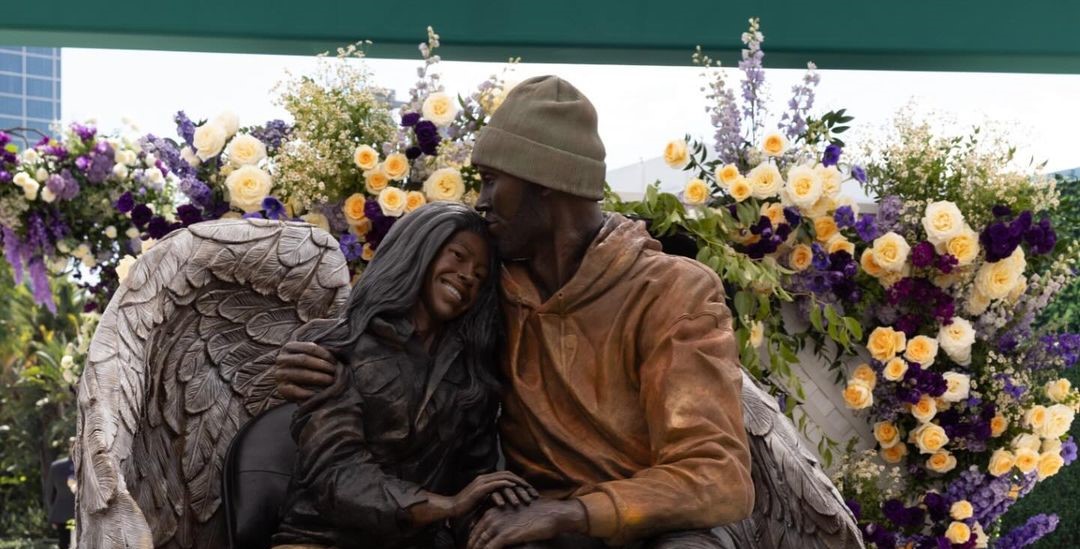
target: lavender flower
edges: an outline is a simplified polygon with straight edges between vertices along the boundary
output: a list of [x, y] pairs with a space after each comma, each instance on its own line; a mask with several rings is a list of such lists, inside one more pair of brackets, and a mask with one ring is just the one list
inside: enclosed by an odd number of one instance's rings
[[13, 271], [14, 281], [17, 284], [21, 284], [23, 279], [23, 269], [21, 248], [24, 246], [18, 235], [13, 230], [6, 226], [0, 226], [0, 230], [3, 237], [5, 259], [11, 266]]
[[46, 185], [53, 194], [60, 200], [70, 200], [76, 197], [79, 193], [80, 189], [78, 183], [68, 169], [63, 169], [60, 174], [54, 174], [47, 180]]
[[883, 197], [879, 205], [879, 209], [876, 220], [878, 229], [881, 235], [899, 228], [900, 216], [903, 209], [903, 202], [901, 198], [894, 195]]
[[77, 123], [73, 123], [70, 127], [73, 133], [75, 133], [79, 138], [85, 142], [89, 142], [93, 139], [97, 132], [96, 128], [87, 126]]
[[253, 129], [251, 135], [266, 145], [268, 153], [272, 154], [280, 148], [283, 142], [289, 139], [292, 131], [292, 127], [284, 121], [279, 119], [275, 119], [266, 123], [264, 126]]
[[860, 166], [856, 165], [851, 167], [851, 173], [852, 177], [861, 183], [866, 184], [866, 175], [865, 170]]
[[206, 208], [209, 206], [212, 198], [212, 191], [207, 185], [193, 176], [182, 177], [179, 183], [179, 187], [182, 193], [186, 196], [194, 203]]
[[793, 96], [788, 103], [788, 111], [784, 113], [779, 124], [779, 129], [784, 131], [789, 140], [794, 140], [806, 131], [808, 114], [813, 105], [815, 97], [815, 89], [820, 80], [820, 76], [816, 73], [816, 65], [812, 62], [807, 62], [807, 71], [801, 82], [792, 87]]
[[45, 264], [41, 257], [38, 256], [31, 259], [28, 266], [33, 296], [35, 302], [46, 307], [51, 313], [55, 314], [57, 310], [49, 282], [49, 279]]
[[184, 141], [188, 146], [194, 148], [194, 141], [195, 125], [187, 116], [183, 111], [178, 111], [174, 118], [174, 120], [177, 126], [177, 133]]
[[762, 63], [764, 54], [760, 47], [764, 40], [764, 35], [760, 32], [759, 19], [751, 18], [749, 30], [742, 35], [742, 42], [747, 47], [742, 50], [742, 58], [739, 63], [739, 69], [743, 71], [744, 77], [741, 85], [743, 100], [742, 114], [743, 118], [751, 122], [750, 137], [755, 140], [764, 121], [760, 119], [764, 112], [764, 83], [765, 75]]
[[1070, 435], [1066, 441], [1062, 443], [1061, 454], [1064, 461], [1064, 465], [1069, 465], [1075, 461], [1077, 457], [1077, 444], [1073, 436]]
[[1026, 547], [1031, 544], [1054, 531], [1059, 523], [1059, 517], [1055, 515], [1038, 514], [1030, 517], [1025, 524], [1014, 529], [997, 540], [994, 548], [1010, 549]]

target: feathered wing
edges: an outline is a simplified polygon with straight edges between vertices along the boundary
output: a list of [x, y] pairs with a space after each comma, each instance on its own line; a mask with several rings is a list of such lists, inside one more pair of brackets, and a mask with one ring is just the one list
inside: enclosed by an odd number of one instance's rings
[[271, 368], [279, 347], [306, 321], [331, 316], [348, 297], [349, 273], [336, 241], [325, 232], [306, 224], [248, 220], [223, 220], [197, 224], [167, 236], [140, 258], [108, 306], [91, 343], [87, 363], [79, 385], [78, 432], [74, 454], [77, 479], [79, 546], [95, 549], [169, 547], [217, 548], [226, 545], [221, 499], [221, 474], [225, 453], [235, 433], [253, 414], [276, 404]]
[[792, 422], [784, 415], [775, 399], [759, 387], [744, 370], [742, 391], [744, 419], [751, 450], [752, 474], [756, 495], [753, 515], [746, 521], [715, 529], [729, 547], [772, 549], [816, 549], [863, 548], [862, 538], [853, 516], [837, 490], [822, 469], [816, 457], [803, 444]]

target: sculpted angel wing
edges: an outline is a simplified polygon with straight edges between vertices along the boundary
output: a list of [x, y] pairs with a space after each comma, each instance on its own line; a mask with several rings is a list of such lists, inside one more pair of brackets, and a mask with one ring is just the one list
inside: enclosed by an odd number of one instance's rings
[[750, 519], [715, 530], [731, 547], [773, 549], [813, 549], [862, 548], [863, 542], [854, 518], [838, 492], [820, 466], [816, 457], [803, 445], [793, 424], [782, 412], [775, 399], [759, 387], [744, 370], [742, 391], [744, 419], [751, 450], [752, 473], [756, 494], [754, 510]]
[[306, 224], [250, 220], [224, 220], [197, 224], [167, 236], [141, 257], [108, 306], [91, 343], [86, 367], [79, 385], [78, 434], [74, 454], [77, 479], [79, 546], [89, 548], [224, 547], [224, 521], [221, 509], [221, 474], [225, 453], [234, 434], [253, 414], [276, 404], [270, 370], [278, 349], [308, 320], [331, 316], [349, 295], [349, 272], [336, 241], [323, 231]]

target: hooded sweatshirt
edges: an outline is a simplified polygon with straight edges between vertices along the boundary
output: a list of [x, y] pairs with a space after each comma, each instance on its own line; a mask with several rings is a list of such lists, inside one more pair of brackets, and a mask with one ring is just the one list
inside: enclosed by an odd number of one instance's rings
[[547, 497], [579, 498], [587, 512], [589, 534], [617, 545], [665, 531], [711, 527], [740, 520], [750, 515], [754, 496], [747, 439], [742, 418], [740, 363], [721, 281], [713, 271], [690, 259], [665, 255], [641, 222], [610, 214], [570, 281], [544, 302], [523, 265], [507, 264], [502, 273], [503, 304], [508, 334], [504, 371], [509, 387], [499, 426], [509, 469], [519, 473]]

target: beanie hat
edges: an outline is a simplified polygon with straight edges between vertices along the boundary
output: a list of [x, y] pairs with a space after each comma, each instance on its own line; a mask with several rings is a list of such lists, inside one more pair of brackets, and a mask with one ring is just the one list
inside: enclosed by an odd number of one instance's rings
[[592, 200], [602, 200], [606, 173], [605, 150], [597, 129], [597, 115], [593, 106], [583, 94], [566, 81], [554, 76], [540, 76], [523, 81], [512, 89], [485, 127], [481, 129], [472, 153], [472, 163], [496, 169], [541, 186]]

